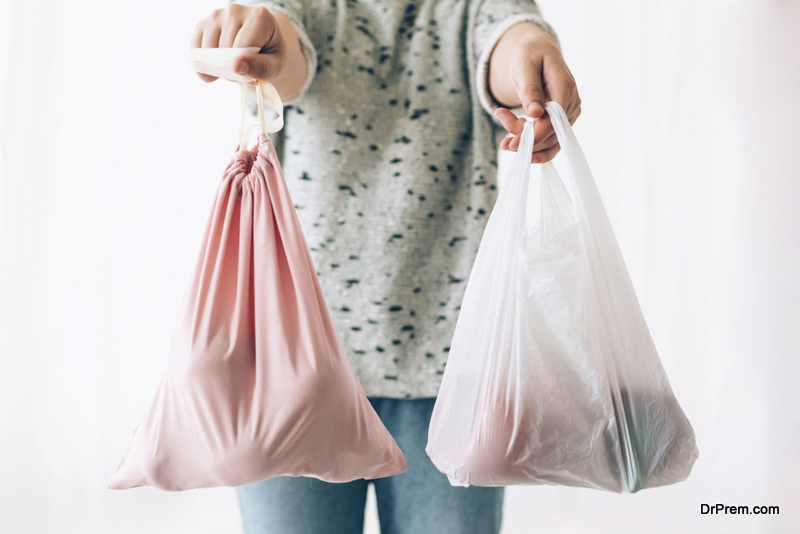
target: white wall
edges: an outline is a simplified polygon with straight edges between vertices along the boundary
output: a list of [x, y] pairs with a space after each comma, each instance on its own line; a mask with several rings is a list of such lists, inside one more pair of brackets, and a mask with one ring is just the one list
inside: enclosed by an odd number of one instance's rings
[[[113, 492], [105, 487], [163, 372], [167, 345], [185, 286], [174, 281], [189, 279], [218, 178], [212, 163], [226, 164], [237, 132], [238, 89], [230, 83], [199, 83], [186, 62], [188, 39], [195, 22], [221, 3], [210, 0], [171, 2], [82, 2], [1, 0], [0, 7], [0, 447], [0, 532], [241, 533], [235, 495], [229, 487], [170, 494], [149, 488]], [[676, 394], [696, 429], [701, 456], [687, 483], [625, 496], [568, 488], [510, 488], [507, 493], [504, 534], [608, 532], [795, 532], [800, 520], [800, 257], [800, 104], [800, 2], [717, 0], [659, 2], [539, 0], [543, 10], [558, 31], [585, 105], [575, 129], [598, 182], [656, 343]], [[780, 516], [700, 516], [701, 502], [735, 505], [780, 505]]]
[[[536, 532], [591, 533], [604, 532], [749, 533], [800, 532], [800, 364], [800, 165], [800, 3], [736, 1], [607, 2], [539, 0], [545, 14], [559, 31], [566, 58], [577, 80], [584, 110], [575, 127], [603, 196], [652, 333], [673, 388], [696, 431], [700, 457], [688, 482], [627, 497], [565, 488], [511, 488], [507, 492], [505, 534]], [[780, 505], [781, 516], [700, 516], [700, 503]]]

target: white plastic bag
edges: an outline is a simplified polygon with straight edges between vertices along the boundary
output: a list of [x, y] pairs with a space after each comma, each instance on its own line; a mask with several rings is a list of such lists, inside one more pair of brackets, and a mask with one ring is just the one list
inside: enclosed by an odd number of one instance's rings
[[540, 224], [532, 229], [525, 228], [533, 135], [532, 122], [527, 122], [509, 176], [488, 221], [467, 287], [430, 426], [426, 452], [453, 485], [499, 486], [504, 485], [555, 484], [628, 492], [686, 480], [698, 455], [693, 429], [676, 401], [650, 335], [612, 229], [587, 164], [562, 108], [555, 101], [546, 105], [567, 164], [568, 193], [551, 162], [542, 166]]

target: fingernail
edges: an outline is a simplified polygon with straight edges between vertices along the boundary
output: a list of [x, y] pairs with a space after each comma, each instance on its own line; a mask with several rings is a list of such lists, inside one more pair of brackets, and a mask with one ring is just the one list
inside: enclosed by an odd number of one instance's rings
[[537, 158], [533, 158], [532, 161], [532, 163], [539, 163], [539, 159]]
[[239, 66], [238, 70], [236, 71], [240, 74], [246, 74], [249, 70], [250, 66], [248, 62], [246, 61], [242, 61]]

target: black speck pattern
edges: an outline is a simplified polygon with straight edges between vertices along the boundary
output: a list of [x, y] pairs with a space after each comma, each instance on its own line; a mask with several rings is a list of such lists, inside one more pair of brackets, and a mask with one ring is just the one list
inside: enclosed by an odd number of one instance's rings
[[463, 295], [486, 222], [496, 199], [497, 146], [506, 132], [491, 114], [496, 106], [485, 85], [488, 54], [508, 24], [528, 20], [549, 29], [532, 0], [323, 0], [243, 0], [285, 14], [295, 26], [308, 64], [309, 80], [298, 96], [285, 104], [285, 128], [271, 135], [319, 278], [325, 301], [353, 369], [367, 395], [397, 398], [435, 397], [438, 393]]

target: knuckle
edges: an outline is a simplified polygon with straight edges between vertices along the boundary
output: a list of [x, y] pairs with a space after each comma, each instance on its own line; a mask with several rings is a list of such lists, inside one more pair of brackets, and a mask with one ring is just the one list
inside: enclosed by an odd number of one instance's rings
[[569, 124], [572, 125], [575, 123], [581, 114], [581, 110], [580, 108], [576, 108], [568, 117]]
[[237, 20], [241, 21], [246, 18], [249, 14], [254, 8], [234, 3], [228, 5], [226, 9], [226, 13], [228, 18], [233, 20]]
[[257, 6], [252, 9], [249, 16], [255, 21], [262, 23], [270, 23], [274, 20], [274, 16], [266, 7], [262, 6]]

